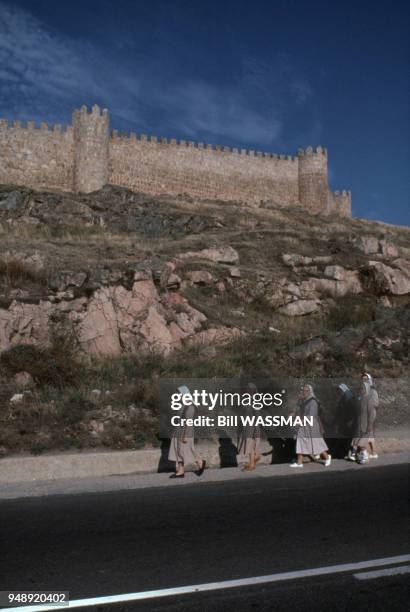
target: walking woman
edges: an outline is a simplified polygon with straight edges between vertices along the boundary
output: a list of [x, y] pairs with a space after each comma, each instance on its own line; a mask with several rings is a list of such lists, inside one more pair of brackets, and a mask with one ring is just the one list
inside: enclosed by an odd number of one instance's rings
[[[184, 424], [174, 429], [170, 445], [168, 457], [169, 460], [175, 462], [175, 473], [170, 476], [170, 478], [184, 478], [185, 474], [185, 466], [197, 463], [198, 468], [195, 472], [198, 477], [202, 475], [206, 467], [206, 463], [205, 459], [198, 457], [195, 450], [194, 437], [194, 426]], [[182, 386], [177, 389], [185, 399], [184, 401], [185, 405], [182, 415], [182, 419], [194, 419], [195, 415], [195, 406], [193, 398], [187, 386]]]
[[302, 425], [298, 428], [296, 440], [296, 449], [297, 459], [296, 463], [292, 463], [289, 467], [296, 468], [303, 468], [303, 456], [320, 456], [323, 460], [324, 465], [327, 467], [331, 465], [331, 456], [328, 452], [328, 448], [322, 436], [321, 427], [318, 412], [318, 401], [314, 393], [312, 385], [306, 385], [302, 387], [299, 399], [300, 417], [313, 417], [313, 425]]
[[[360, 420], [359, 424], [360, 430], [360, 435], [352, 443], [354, 448], [357, 449], [354, 455], [359, 464], [366, 464], [370, 458], [376, 459], [379, 457], [375, 451], [375, 444], [374, 429], [377, 413], [377, 409], [379, 401], [377, 392], [373, 384], [372, 377], [367, 373], [362, 374], [362, 390], [360, 398]], [[369, 445], [370, 451], [370, 456], [367, 450]]]
[[[261, 458], [260, 448], [261, 428], [259, 425], [249, 425], [245, 425], [240, 433], [238, 443], [238, 455], [249, 457], [249, 462], [243, 467], [243, 471], [251, 471], [255, 470], [257, 464]], [[257, 386], [250, 382], [244, 389], [243, 392], [252, 395], [257, 392]], [[247, 411], [247, 416], [255, 415], [250, 406]]]

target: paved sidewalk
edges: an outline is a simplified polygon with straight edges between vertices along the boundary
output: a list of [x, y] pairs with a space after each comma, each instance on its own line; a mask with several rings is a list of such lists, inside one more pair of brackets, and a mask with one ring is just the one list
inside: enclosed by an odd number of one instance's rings
[[71, 495], [89, 493], [98, 493], [128, 490], [134, 490], [159, 487], [171, 487], [193, 485], [201, 486], [205, 483], [245, 479], [256, 479], [277, 476], [288, 476], [292, 473], [295, 478], [302, 478], [307, 474], [324, 472], [341, 472], [371, 469], [377, 467], [409, 463], [410, 453], [404, 452], [400, 453], [387, 453], [380, 455], [378, 460], [371, 460], [367, 465], [359, 465], [355, 463], [343, 460], [334, 460], [331, 466], [327, 468], [318, 463], [306, 463], [303, 469], [296, 470], [289, 467], [289, 463], [269, 465], [261, 465], [253, 472], [244, 472], [239, 468], [208, 469], [200, 479], [192, 472], [187, 473], [184, 479], [174, 480], [169, 478], [169, 473], [162, 473], [115, 475], [100, 477], [38, 481], [32, 482], [1, 484], [0, 489], [0, 500], [57, 495]]

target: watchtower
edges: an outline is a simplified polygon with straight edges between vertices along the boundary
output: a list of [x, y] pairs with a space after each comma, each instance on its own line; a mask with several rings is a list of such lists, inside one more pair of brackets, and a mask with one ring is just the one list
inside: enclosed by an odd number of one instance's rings
[[312, 147], [307, 147], [306, 151], [300, 148], [298, 152], [299, 166], [299, 176], [298, 180], [299, 186], [299, 201], [301, 205], [311, 212], [316, 213], [326, 213], [328, 210], [328, 195], [329, 191], [328, 184], [328, 175], [327, 150], [319, 146], [314, 151]]
[[108, 154], [109, 132], [109, 118], [107, 109], [101, 110], [98, 105], [94, 105], [90, 113], [85, 105], [73, 112], [74, 144], [74, 190], [80, 192], [88, 193], [101, 189], [108, 181]]

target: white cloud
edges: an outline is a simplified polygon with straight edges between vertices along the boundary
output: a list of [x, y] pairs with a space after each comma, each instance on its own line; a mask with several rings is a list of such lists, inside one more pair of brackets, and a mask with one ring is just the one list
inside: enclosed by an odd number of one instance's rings
[[263, 115], [252, 110], [247, 104], [243, 94], [239, 91], [232, 88], [219, 89], [204, 82], [197, 81], [182, 84], [175, 87], [162, 98], [162, 104], [175, 109], [176, 115], [174, 121], [184, 126], [187, 134], [192, 137], [199, 133], [237, 139], [244, 142], [258, 142], [262, 144], [272, 144], [278, 136], [281, 128], [280, 122], [272, 116]]
[[31, 113], [38, 114], [41, 109], [51, 114], [58, 113], [64, 104], [69, 108], [83, 102], [85, 97], [94, 98], [103, 103], [107, 95], [105, 84], [108, 77], [115, 93], [116, 87], [115, 66], [110, 62], [102, 69], [99, 61], [87, 43], [60, 36], [48, 31], [39, 20], [30, 14], [16, 7], [0, 2], [0, 63], [2, 67], [0, 79], [0, 103], [2, 111], [17, 115], [27, 116]]
[[223, 142], [223, 138], [240, 143], [259, 143], [263, 146], [277, 146], [284, 121], [283, 112], [290, 97], [295, 104], [302, 104], [311, 94], [308, 83], [295, 73], [289, 56], [279, 56], [273, 63], [263, 63], [251, 58], [244, 62], [242, 79], [220, 88], [201, 79], [189, 79], [181, 74], [163, 74], [149, 57], [136, 56], [132, 64], [115, 61], [116, 47], [108, 45], [94, 46], [87, 41], [71, 38], [52, 31], [30, 13], [0, 1], [0, 107], [2, 116], [13, 118], [58, 121], [68, 118], [70, 110], [86, 102], [97, 103], [110, 109], [114, 126], [116, 121], [132, 129], [162, 132], [172, 135], [173, 131], [184, 134], [189, 138]]

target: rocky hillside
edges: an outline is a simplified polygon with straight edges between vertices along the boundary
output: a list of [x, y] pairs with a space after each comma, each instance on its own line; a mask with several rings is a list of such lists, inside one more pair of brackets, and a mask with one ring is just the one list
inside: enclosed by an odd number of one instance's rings
[[378, 377], [407, 377], [409, 372], [408, 349], [410, 277], [410, 230], [365, 220], [310, 216], [304, 210], [288, 210], [269, 204], [252, 208], [224, 202], [150, 196], [108, 186], [96, 194], [84, 195], [38, 192], [22, 188], [0, 188], [0, 358], [2, 431], [0, 441], [3, 451], [107, 445], [118, 449], [156, 441], [155, 380], [160, 376], [233, 376], [237, 375], [356, 376], [365, 365]]

